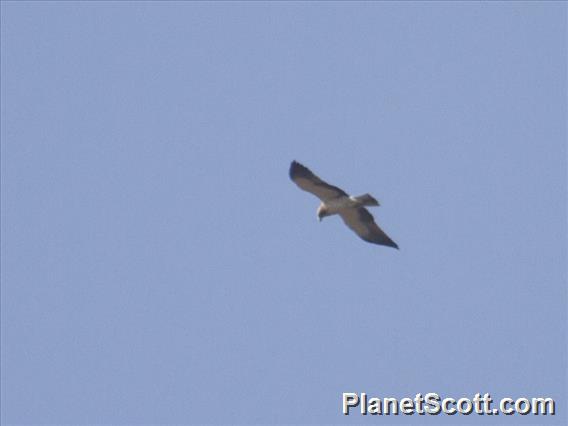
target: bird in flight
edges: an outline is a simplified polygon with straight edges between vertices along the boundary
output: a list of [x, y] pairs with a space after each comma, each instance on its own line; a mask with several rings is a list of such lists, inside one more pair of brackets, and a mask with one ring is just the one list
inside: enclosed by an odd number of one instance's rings
[[364, 206], [379, 206], [378, 201], [368, 193], [360, 196], [350, 196], [343, 190], [327, 183], [311, 172], [308, 168], [293, 160], [290, 167], [289, 173], [291, 180], [295, 183], [303, 190], [312, 193], [320, 199], [321, 203], [317, 210], [317, 216], [320, 222], [324, 217], [337, 214], [341, 217], [345, 224], [352, 230], [362, 239], [371, 243], [392, 247], [398, 249], [398, 245], [392, 240], [387, 235], [375, 222], [373, 216]]

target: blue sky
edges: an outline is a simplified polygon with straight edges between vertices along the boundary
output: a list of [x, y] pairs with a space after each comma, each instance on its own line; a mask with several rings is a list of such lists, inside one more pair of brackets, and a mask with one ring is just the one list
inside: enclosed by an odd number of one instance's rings
[[[566, 3], [383, 2], [377, 3], [1, 2], [1, 232], [1, 399], [3, 424], [379, 423], [386, 424], [562, 424], [566, 421], [567, 333], [567, 136]], [[341, 415], [341, 392], [400, 397], [430, 392], [458, 398], [488, 392], [494, 397], [549, 396], [558, 400], [556, 417], [419, 416], [373, 418]], [[296, 158], [323, 178], [353, 193], [371, 192], [382, 204], [372, 211], [380, 225], [402, 247], [399, 251], [359, 241], [336, 216], [316, 222], [317, 199], [289, 182], [288, 166]]]

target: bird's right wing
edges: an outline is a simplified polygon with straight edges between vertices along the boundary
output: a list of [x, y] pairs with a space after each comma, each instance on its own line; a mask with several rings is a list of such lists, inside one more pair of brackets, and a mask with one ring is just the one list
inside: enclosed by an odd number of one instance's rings
[[309, 169], [294, 160], [291, 164], [289, 173], [291, 180], [297, 184], [302, 189], [313, 194], [324, 202], [336, 198], [349, 195], [339, 188], [331, 185], [327, 183], [312, 173]]
[[351, 229], [362, 239], [371, 243], [392, 247], [398, 249], [398, 245], [388, 237], [386, 233], [376, 224], [372, 215], [367, 209], [363, 207], [351, 208], [341, 210], [339, 214], [347, 226]]

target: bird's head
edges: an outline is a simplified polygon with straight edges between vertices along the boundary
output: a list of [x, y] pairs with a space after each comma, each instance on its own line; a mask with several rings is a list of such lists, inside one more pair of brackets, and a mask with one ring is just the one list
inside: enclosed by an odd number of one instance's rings
[[320, 205], [317, 211], [317, 217], [320, 222], [321, 222], [324, 217], [327, 216], [328, 216], [328, 211], [325, 207], [324, 205]]

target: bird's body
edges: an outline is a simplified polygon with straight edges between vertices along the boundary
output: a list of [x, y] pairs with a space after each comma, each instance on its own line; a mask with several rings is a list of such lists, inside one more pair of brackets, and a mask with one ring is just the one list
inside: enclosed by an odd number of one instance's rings
[[338, 214], [342, 209], [355, 207], [361, 205], [354, 197], [348, 196], [350, 197], [342, 196], [344, 197], [339, 197], [335, 199], [328, 200], [327, 202], [322, 202], [318, 210], [325, 210], [329, 215]]
[[388, 237], [378, 226], [375, 222], [373, 217], [364, 206], [378, 206], [379, 204], [377, 200], [369, 194], [365, 194], [360, 196], [350, 196], [344, 191], [337, 187], [328, 184], [312, 173], [309, 169], [294, 160], [290, 167], [290, 177], [300, 188], [317, 196], [322, 201], [317, 211], [318, 219], [321, 221], [323, 217], [339, 214], [345, 224], [356, 233], [359, 237], [368, 242], [398, 248], [397, 244]]
[[321, 203], [318, 209], [318, 217], [322, 217], [321, 212], [326, 216], [337, 214], [347, 208], [353, 208], [367, 206], [379, 206], [378, 202], [373, 197], [366, 193], [365, 195], [357, 197], [351, 196], [340, 196]]

